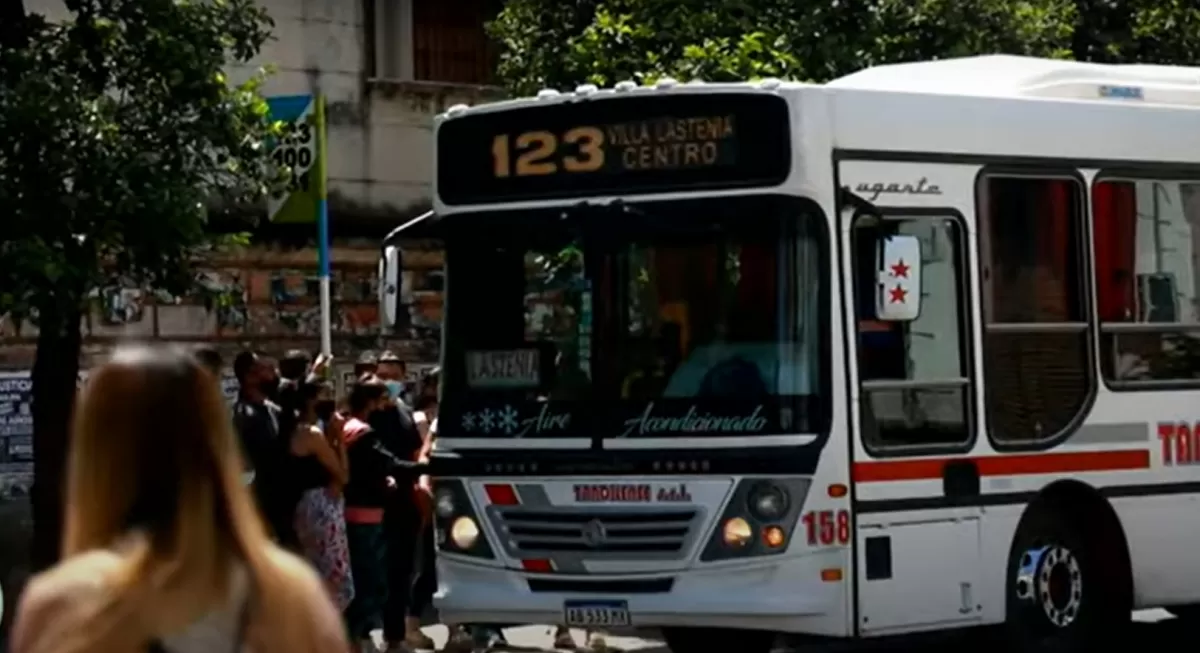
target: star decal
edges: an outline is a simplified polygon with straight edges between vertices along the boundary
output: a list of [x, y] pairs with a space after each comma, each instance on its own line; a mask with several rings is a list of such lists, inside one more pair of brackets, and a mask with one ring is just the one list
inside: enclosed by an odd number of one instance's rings
[[890, 265], [892, 278], [908, 278], [908, 274], [910, 269], [910, 266], [906, 264], [903, 259], [899, 259], [897, 263]]
[[890, 303], [906, 303], [908, 291], [901, 286], [898, 285], [889, 291], [889, 299]]

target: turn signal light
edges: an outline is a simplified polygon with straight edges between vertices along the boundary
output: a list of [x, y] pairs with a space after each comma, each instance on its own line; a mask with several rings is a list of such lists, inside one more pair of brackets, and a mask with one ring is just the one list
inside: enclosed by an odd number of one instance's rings
[[842, 579], [842, 569], [838, 568], [828, 568], [826, 569], [822, 569], [820, 573], [821, 580], [824, 582], [840, 582]]
[[762, 535], [763, 543], [768, 547], [772, 549], [782, 547], [786, 541], [786, 537], [783, 530], [777, 526], [769, 526], [763, 529]]

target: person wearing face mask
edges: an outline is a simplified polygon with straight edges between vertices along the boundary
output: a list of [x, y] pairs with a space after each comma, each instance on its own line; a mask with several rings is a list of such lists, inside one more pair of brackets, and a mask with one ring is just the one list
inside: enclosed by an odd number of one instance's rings
[[384, 351], [378, 359], [375, 373], [385, 384], [393, 400], [397, 400], [406, 405], [411, 405], [411, 399], [408, 393], [407, 382], [407, 368], [406, 363], [391, 351]]
[[391, 539], [385, 533], [385, 508], [399, 488], [412, 487], [418, 477], [428, 471], [426, 466], [388, 448], [386, 434], [381, 431], [399, 410], [380, 378], [367, 376], [361, 379], [352, 387], [348, 401], [350, 415], [342, 429], [349, 466], [349, 481], [344, 489], [346, 526], [350, 552], [351, 572], [355, 580], [355, 596], [346, 610], [346, 619], [350, 634], [365, 652], [375, 647], [370, 638], [371, 631], [385, 626], [385, 610], [393, 593], [407, 596], [410, 580], [399, 587], [390, 587], [391, 574], [389, 564]]
[[286, 548], [295, 549], [297, 545], [293, 524], [294, 506], [287, 477], [288, 443], [280, 434], [281, 409], [274, 399], [279, 393], [279, 377], [270, 360], [255, 352], [247, 350], [240, 353], [234, 360], [234, 372], [239, 385], [238, 398], [234, 406], [234, 423], [249, 471], [253, 473], [251, 488], [260, 510], [278, 542]]
[[[420, 554], [421, 533], [431, 502], [428, 493], [419, 490], [413, 476], [389, 494], [385, 507], [384, 531], [389, 551], [387, 569], [390, 592], [384, 614], [384, 633], [391, 650], [403, 650], [407, 648], [431, 648], [432, 642], [420, 632], [420, 616], [428, 606], [422, 592], [413, 592], [414, 577]], [[388, 399], [383, 408], [370, 415], [369, 422], [387, 448], [405, 461], [419, 461], [424, 442], [413, 412], [407, 403], [395, 397], [396, 379], [387, 379], [385, 387], [389, 386]], [[388, 369], [382, 356], [380, 369], [395, 374], [395, 368]]]
[[349, 478], [348, 459], [343, 434], [344, 419], [336, 413], [330, 384], [311, 374], [307, 379], [286, 391], [287, 397], [281, 402], [285, 411], [292, 411], [297, 417], [289, 435], [291, 459], [289, 477], [296, 494], [294, 525], [301, 552], [319, 573], [339, 610], [344, 611], [353, 597], [354, 589], [351, 575], [342, 492]]

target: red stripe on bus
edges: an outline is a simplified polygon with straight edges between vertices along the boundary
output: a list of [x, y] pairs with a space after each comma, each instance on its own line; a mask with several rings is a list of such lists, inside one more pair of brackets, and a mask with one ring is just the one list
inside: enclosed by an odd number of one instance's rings
[[973, 462], [977, 467], [981, 476], [1002, 476], [1148, 469], [1150, 465], [1150, 453], [1147, 449], [1097, 452], [1063, 452], [1032, 454], [1000, 455], [995, 456], [859, 462], [853, 464], [853, 477], [856, 482], [869, 482], [940, 479], [945, 465], [954, 462]]

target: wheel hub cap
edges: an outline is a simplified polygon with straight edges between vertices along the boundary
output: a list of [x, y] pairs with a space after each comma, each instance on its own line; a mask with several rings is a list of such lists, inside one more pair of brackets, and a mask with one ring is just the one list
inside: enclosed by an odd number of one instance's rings
[[1078, 559], [1066, 546], [1052, 545], [1028, 550], [1022, 555], [1015, 580], [1017, 598], [1029, 607], [1038, 609], [1050, 624], [1058, 628], [1066, 628], [1078, 617], [1082, 596], [1082, 575]]

